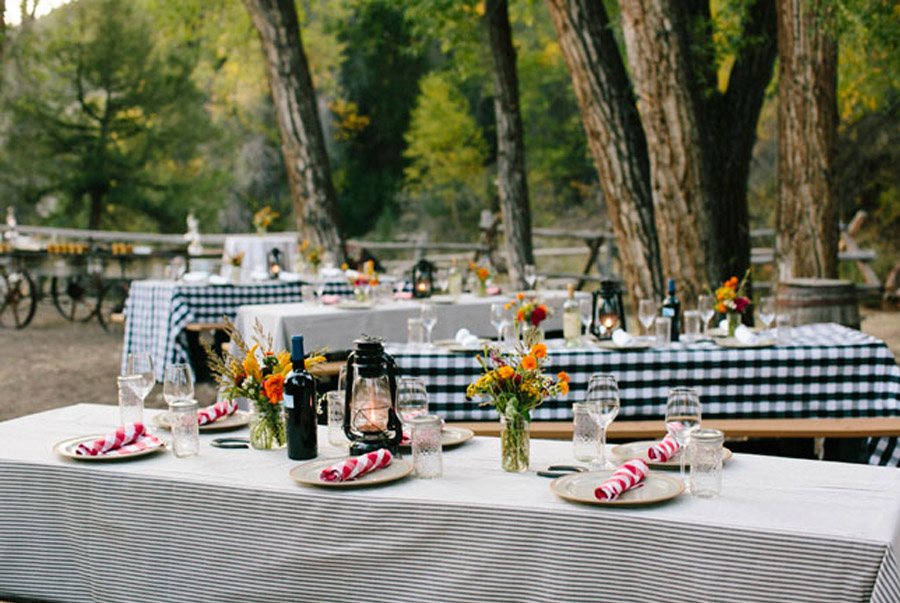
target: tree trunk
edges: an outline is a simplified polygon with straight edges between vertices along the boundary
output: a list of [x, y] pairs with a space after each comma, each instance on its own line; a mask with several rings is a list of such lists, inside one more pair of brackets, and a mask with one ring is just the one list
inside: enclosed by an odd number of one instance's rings
[[780, 61], [778, 102], [779, 168], [779, 197], [776, 245], [779, 279], [795, 277], [835, 278], [837, 274], [838, 229], [836, 197], [833, 184], [833, 169], [837, 120], [836, 93], [837, 49], [829, 12], [824, 3], [818, 0], [778, 0], [778, 44]]
[[624, 34], [632, 76], [639, 99], [638, 105], [649, 149], [652, 196], [663, 269], [670, 276], [678, 279], [682, 299], [693, 299], [719, 278], [722, 260], [719, 240], [711, 217], [713, 209], [710, 179], [704, 161], [704, 136], [699, 124], [701, 91], [696, 83], [690, 62], [688, 13], [670, 0], [620, 0]]
[[567, 64], [580, 109], [580, 113], [619, 250], [622, 274], [627, 289], [635, 303], [642, 298], [660, 299], [663, 295], [663, 277], [650, 187], [649, 162], [646, 143], [629, 80], [603, 3], [597, 0], [546, 0], [562, 52]]
[[288, 174], [299, 231], [341, 260], [346, 257], [345, 241], [338, 222], [337, 203], [321, 123], [318, 115], [315, 95], [301, 38], [294, 0], [244, 0], [245, 5], [260, 36], [267, 61], [269, 81], [282, 143], [282, 151]]
[[98, 189], [92, 189], [88, 191], [89, 203], [88, 230], [100, 230], [101, 224], [104, 192]]
[[520, 288], [525, 288], [524, 269], [525, 264], [534, 264], [531, 229], [532, 225], [525, 166], [524, 134], [520, 111], [516, 60], [509, 20], [507, 0], [487, 0], [485, 4], [485, 15], [491, 50], [497, 144], [497, 186], [505, 232], [506, 257], [511, 282]]

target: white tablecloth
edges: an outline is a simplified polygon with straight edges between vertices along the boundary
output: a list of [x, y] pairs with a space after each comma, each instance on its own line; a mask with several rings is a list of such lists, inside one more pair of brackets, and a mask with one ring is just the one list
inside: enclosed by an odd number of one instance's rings
[[[267, 333], [272, 333], [276, 348], [288, 348], [291, 335], [304, 334], [306, 348], [311, 350], [325, 347], [331, 350], [350, 349], [354, 340], [364, 334], [381, 337], [389, 341], [405, 342], [407, 338], [407, 319], [419, 316], [421, 304], [418, 300], [386, 301], [367, 309], [349, 309], [305, 303], [249, 305], [242, 306], [237, 312], [236, 323], [244, 337], [251, 336], [255, 321], [259, 320]], [[510, 297], [499, 296], [481, 297], [465, 294], [454, 304], [433, 303], [438, 318], [432, 334], [435, 340], [452, 338], [460, 328], [465, 327], [474, 334], [485, 337], [496, 337], [496, 330], [490, 323], [490, 306], [494, 303], [510, 301]], [[561, 306], [564, 294], [557, 292], [545, 292], [542, 297], [547, 304], [555, 307], [554, 315], [541, 325], [548, 330], [562, 328]]]
[[[310, 601], [585, 602], [608, 601], [872, 601], [888, 603], [900, 600], [897, 553], [900, 542], [900, 473], [897, 469], [737, 454], [725, 467], [723, 497], [704, 501], [685, 495], [659, 506], [611, 509], [571, 504], [554, 496], [548, 481], [532, 473], [507, 474], [499, 469], [499, 440], [481, 437], [444, 454], [444, 477], [436, 480], [408, 479], [382, 488], [336, 491], [296, 485], [287, 474], [297, 464], [280, 451], [221, 450], [208, 445], [213, 435], [201, 435], [201, 456], [179, 460], [168, 452], [125, 463], [80, 463], [55, 457], [51, 444], [71, 436], [103, 432], [113, 426], [118, 410], [112, 406], [78, 405], [0, 423], [0, 598], [85, 601]], [[532, 466], [573, 462], [570, 442], [533, 441]], [[320, 444], [320, 457], [338, 457], [340, 451]]]
[[222, 276], [229, 277], [230, 269], [226, 266], [228, 257], [232, 257], [239, 252], [243, 252], [244, 256], [240, 271], [240, 281], [245, 282], [251, 281], [253, 271], [267, 273], [267, 255], [272, 249], [277, 248], [282, 252], [282, 268], [287, 271], [293, 270], [298, 244], [296, 233], [286, 233], [282, 234], [250, 235], [230, 235], [225, 238], [223, 259]]

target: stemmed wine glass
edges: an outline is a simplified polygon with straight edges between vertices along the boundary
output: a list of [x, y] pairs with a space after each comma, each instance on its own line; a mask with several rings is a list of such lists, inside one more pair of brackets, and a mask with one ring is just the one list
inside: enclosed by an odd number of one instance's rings
[[409, 431], [411, 420], [418, 416], [428, 414], [428, 402], [426, 385], [423, 380], [412, 378], [399, 378], [397, 386], [397, 408], [401, 421]]
[[167, 366], [165, 370], [165, 378], [163, 386], [163, 396], [168, 405], [181, 400], [192, 400], [194, 396], [194, 387], [191, 373], [189, 365], [181, 363], [174, 363]]
[[767, 330], [771, 329], [776, 317], [775, 300], [772, 296], [761, 297], [758, 309], [758, 317]]
[[692, 432], [700, 426], [701, 420], [701, 405], [697, 389], [688, 387], [675, 387], [670, 390], [666, 407], [666, 414], [665, 421], [668, 434], [672, 436], [679, 445], [680, 467], [680, 475], [683, 482], [685, 477], [685, 459]]
[[598, 373], [591, 375], [588, 386], [586, 400], [591, 406], [591, 412], [600, 429], [600, 451], [598, 463], [600, 469], [614, 469], [615, 465], [607, 459], [605, 450], [606, 440], [606, 432], [608, 425], [612, 423], [618, 414], [620, 406], [618, 386], [614, 374]]
[[651, 326], [652, 326], [655, 320], [657, 312], [657, 305], [655, 301], [648, 299], [642, 299], [639, 303], [638, 315], [639, 319], [645, 330], [645, 335], [649, 335]]
[[420, 316], [422, 323], [426, 330], [426, 344], [430, 346], [432, 343], [432, 331], [437, 322], [437, 318], [434, 306], [431, 304], [421, 304]]
[[153, 362], [150, 353], [141, 352], [139, 353], [130, 353], [127, 357], [125, 375], [130, 376], [137, 375], [142, 378], [135, 393], [140, 396], [142, 405], [155, 384], [155, 378]]
[[704, 294], [698, 296], [698, 304], [697, 308], [700, 313], [701, 318], [703, 322], [702, 327], [702, 334], [708, 334], [709, 325], [709, 321], [715, 314], [715, 308], [714, 310], [715, 302], [713, 296]]
[[524, 267], [523, 277], [530, 290], [534, 290], [537, 280], [537, 276], [536, 269], [535, 265], [531, 264], [526, 264]]
[[579, 301], [580, 320], [584, 329], [584, 341], [587, 341], [590, 333], [590, 326], [593, 319], [592, 312], [593, 308], [590, 300], [583, 299]]
[[503, 333], [505, 329], [511, 322], [504, 303], [493, 303], [491, 306], [491, 323], [497, 331], [498, 335], [498, 341], [503, 341]]

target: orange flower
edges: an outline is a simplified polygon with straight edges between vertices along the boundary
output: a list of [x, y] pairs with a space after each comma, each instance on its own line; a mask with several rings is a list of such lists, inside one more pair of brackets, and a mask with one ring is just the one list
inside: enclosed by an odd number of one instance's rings
[[517, 293], [516, 297], [519, 301], [523, 301], [525, 297], [525, 294], [521, 292]]
[[716, 311], [723, 314], [726, 312], [726, 308], [724, 304], [722, 303], [717, 303], [715, 307]]
[[562, 371], [558, 373], [557, 378], [561, 383], [566, 383], [568, 384], [571, 380], [569, 374], [564, 371]]
[[521, 309], [519, 309], [516, 314], [516, 318], [518, 322], [523, 322], [524, 320], [524, 311]]
[[522, 358], [521, 367], [526, 370], [533, 370], [537, 368], [537, 359], [533, 355], [529, 354]]
[[488, 278], [490, 274], [487, 268], [481, 268], [477, 269], [477, 275], [479, 279], [479, 280], [484, 281]]
[[569, 383], [564, 381], [561, 381], [558, 385], [560, 392], [564, 395], [568, 394], [569, 390]]
[[283, 396], [284, 376], [281, 374], [276, 374], [268, 377], [263, 384], [263, 388], [266, 396], [272, 404], [275, 404], [282, 400]]
[[542, 343], [538, 343], [533, 345], [530, 351], [536, 358], [543, 358], [547, 356], [547, 346]]
[[500, 367], [497, 371], [498, 376], [502, 379], [508, 379], [514, 376], [514, 369], [507, 365], [505, 365]]

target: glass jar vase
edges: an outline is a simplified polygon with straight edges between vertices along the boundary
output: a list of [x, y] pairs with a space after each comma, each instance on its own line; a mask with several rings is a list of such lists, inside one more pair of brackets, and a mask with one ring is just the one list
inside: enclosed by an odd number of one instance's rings
[[249, 420], [249, 442], [252, 448], [259, 450], [267, 450], [280, 449], [286, 447], [286, 432], [283, 402], [272, 403], [267, 400], [263, 401], [255, 401], [251, 400], [249, 406], [250, 415]]
[[521, 473], [528, 470], [530, 453], [530, 422], [520, 415], [513, 417], [501, 416], [501, 466], [504, 471]]
[[737, 328], [741, 323], [741, 314], [738, 312], [727, 312], [728, 337], [734, 337]]

